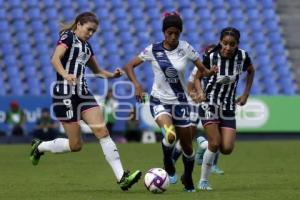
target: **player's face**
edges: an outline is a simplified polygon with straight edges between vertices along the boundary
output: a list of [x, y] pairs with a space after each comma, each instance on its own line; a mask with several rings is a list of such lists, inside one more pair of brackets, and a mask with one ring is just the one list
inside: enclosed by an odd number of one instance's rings
[[227, 36], [224, 36], [220, 42], [221, 46], [221, 51], [220, 49], [221, 56], [228, 58], [231, 58], [233, 55], [235, 51], [238, 46], [238, 43], [234, 37], [230, 35], [225, 35]]
[[97, 29], [98, 25], [96, 23], [92, 22], [88, 22], [83, 24], [78, 23], [77, 26], [77, 30], [79, 31], [75, 32], [79, 35], [77, 36], [84, 41], [87, 41], [94, 33]]
[[165, 44], [169, 46], [171, 48], [175, 48], [178, 44], [179, 39], [180, 35], [180, 33], [181, 33], [179, 29], [174, 27], [170, 27], [166, 29], [164, 33], [165, 39]]

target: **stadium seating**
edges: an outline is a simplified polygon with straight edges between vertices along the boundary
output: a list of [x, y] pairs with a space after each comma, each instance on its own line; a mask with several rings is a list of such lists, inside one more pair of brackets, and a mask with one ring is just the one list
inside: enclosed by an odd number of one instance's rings
[[[100, 20], [100, 26], [98, 31], [91, 40], [92, 45], [98, 61], [103, 68], [111, 70], [117, 67], [121, 67], [132, 58], [140, 52], [149, 44], [164, 39], [161, 30], [161, 19], [163, 11], [172, 11], [176, 9], [181, 13], [184, 21], [184, 27], [182, 38], [188, 40], [195, 48], [200, 50], [202, 46], [218, 42], [219, 33], [222, 28], [229, 25], [238, 28], [241, 32], [240, 47], [246, 49], [250, 55], [257, 72], [252, 91], [253, 95], [295, 95], [297, 90], [285, 47], [280, 26], [275, 8], [277, 1], [267, 0], [196, 0], [192, 2], [182, 0], [178, 1], [164, 0], [159, 2], [152, 0], [143, 1], [135, 0], [124, 1], [120, 0], [95, 0], [91, 2], [83, 0], [62, 0], [58, 1], [50, 0], [33, 0], [27, 1], [12, 0], [3, 2], [0, 6], [0, 54], [2, 61], [1, 66], [0, 85], [5, 85], [0, 95], [49, 95], [49, 85], [55, 78], [55, 73], [50, 63], [50, 57], [57, 41], [60, 21], [71, 22], [79, 12], [90, 10], [96, 13]], [[152, 73], [148, 62], [137, 71], [141, 73], [140, 77], [149, 92], [154, 77], [147, 75]], [[102, 92], [103, 88], [96, 85], [101, 83], [93, 80], [88, 82], [95, 93]], [[127, 88], [118, 87], [118, 92], [125, 93]], [[238, 86], [238, 92], [242, 92], [242, 86]]]

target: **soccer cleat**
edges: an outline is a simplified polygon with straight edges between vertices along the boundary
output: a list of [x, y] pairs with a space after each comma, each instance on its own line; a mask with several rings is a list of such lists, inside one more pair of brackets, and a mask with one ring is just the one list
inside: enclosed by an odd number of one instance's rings
[[188, 192], [195, 192], [195, 189], [192, 178], [193, 177], [187, 178], [183, 175], [181, 177], [181, 181], [184, 186], [184, 187], [183, 191]]
[[142, 172], [138, 170], [133, 173], [130, 176], [130, 172], [126, 170], [123, 175], [121, 179], [118, 183], [123, 191], [126, 191], [134, 184], [139, 180], [142, 174]]
[[38, 147], [42, 141], [38, 139], [33, 139], [35, 140], [32, 140], [31, 146], [30, 159], [33, 165], [37, 165], [39, 163], [40, 157], [44, 154], [43, 152], [39, 152]]
[[175, 174], [172, 176], [169, 175], [169, 183], [172, 184], [176, 184], [177, 182], [177, 175]]
[[207, 180], [202, 180], [204, 181], [200, 181], [198, 185], [198, 189], [201, 190], [203, 190], [208, 191], [213, 190], [211, 186], [210, 185]]
[[201, 136], [197, 138], [197, 148], [195, 156], [195, 161], [198, 165], [202, 165], [203, 160], [203, 156], [205, 152], [206, 149], [201, 148], [201, 143], [207, 140], [203, 137]]
[[219, 175], [224, 175], [224, 171], [217, 166], [218, 165], [213, 165], [211, 169], [211, 173], [213, 173]]

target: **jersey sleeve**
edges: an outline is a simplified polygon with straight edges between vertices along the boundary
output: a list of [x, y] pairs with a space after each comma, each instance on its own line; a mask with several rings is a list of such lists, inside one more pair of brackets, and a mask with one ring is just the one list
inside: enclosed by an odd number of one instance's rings
[[92, 48], [92, 47], [88, 41], [87, 43], [89, 48], [91, 52], [89, 53], [91, 54], [90, 57], [94, 56], [94, 52]]
[[194, 67], [189, 77], [188, 81], [190, 82], [194, 82], [195, 78], [195, 76], [198, 70], [197, 67]]
[[187, 50], [186, 50], [188, 58], [194, 62], [195, 61], [198, 59], [199, 59], [199, 54], [194, 48], [194, 47], [187, 43]]
[[209, 55], [208, 54], [204, 54], [203, 57], [203, 61], [202, 61], [204, 66], [208, 69], [210, 69], [210, 62]]
[[153, 59], [152, 46], [153, 45], [150, 45], [146, 47], [138, 56], [141, 60], [145, 61], [149, 61]]
[[241, 70], [246, 71], [248, 67], [248, 66], [252, 65], [252, 63], [251, 59], [248, 54], [247, 52], [245, 53], [246, 57], [244, 62], [243, 69]]
[[73, 33], [70, 31], [65, 31], [67, 32], [63, 32], [60, 36], [59, 41], [58, 39], [57, 45], [61, 45], [62, 44], [68, 48], [70, 48], [73, 42]]

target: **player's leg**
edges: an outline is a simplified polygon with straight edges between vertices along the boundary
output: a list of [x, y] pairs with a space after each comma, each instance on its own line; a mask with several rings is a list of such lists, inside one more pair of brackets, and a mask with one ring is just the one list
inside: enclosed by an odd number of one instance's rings
[[90, 108], [86, 109], [82, 112], [82, 118], [87, 124], [91, 129], [94, 134], [99, 140], [100, 145], [107, 161], [111, 167], [122, 190], [128, 190], [132, 185], [138, 181], [141, 176], [141, 172], [138, 170], [134, 172], [131, 176], [127, 171], [124, 170], [121, 162], [119, 153], [115, 143], [111, 138], [107, 129], [105, 125], [102, 113], [99, 106]]
[[221, 130], [221, 139], [222, 137], [221, 143], [220, 150], [222, 154], [231, 154], [232, 150], [233, 152], [234, 146], [236, 135], [236, 130], [232, 128], [224, 127], [222, 127]]
[[46, 152], [59, 153], [64, 153], [72, 151], [77, 152], [75, 151], [80, 151], [82, 146], [82, 141], [80, 133], [80, 127], [78, 123], [74, 122], [70, 123], [62, 123], [65, 131], [69, 139], [65, 138], [57, 138], [53, 140], [49, 141], [43, 141], [35, 139], [33, 140], [32, 145], [32, 149], [30, 158], [32, 162], [33, 165], [37, 165], [39, 161], [41, 155], [43, 155], [45, 151]]
[[178, 135], [179, 140], [182, 147], [182, 158], [184, 166], [184, 172], [182, 176], [181, 177], [182, 184], [184, 185], [184, 190], [188, 192], [194, 192], [195, 190], [193, 182], [192, 174], [194, 166], [194, 158], [195, 154], [193, 148], [193, 140], [194, 134], [190, 126], [186, 127], [182, 127], [176, 126], [176, 131]]
[[162, 142], [163, 158], [164, 167], [168, 174], [170, 179], [170, 183], [174, 185], [177, 181], [176, 171], [172, 158], [172, 153], [175, 145], [176, 139], [176, 134], [175, 129], [173, 125], [172, 119], [169, 113], [165, 112], [163, 112], [156, 116], [155, 120], [159, 127], [161, 128], [163, 136]]
[[208, 141], [208, 147], [204, 154], [203, 158], [203, 162], [201, 168], [201, 174], [200, 181], [198, 185], [199, 190], [212, 190], [211, 186], [209, 185], [208, 180], [215, 157], [216, 154], [219, 149], [220, 144], [221, 140], [221, 136], [220, 136], [218, 123], [207, 123], [209, 124], [204, 124], [204, 126]]

